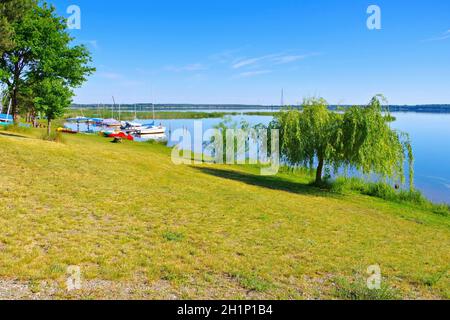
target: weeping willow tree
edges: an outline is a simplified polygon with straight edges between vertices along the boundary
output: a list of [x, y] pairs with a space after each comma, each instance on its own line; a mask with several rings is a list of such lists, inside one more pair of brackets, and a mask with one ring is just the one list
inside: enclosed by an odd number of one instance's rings
[[324, 172], [327, 167], [336, 171], [341, 167], [352, 167], [367, 175], [376, 174], [386, 179], [392, 179], [405, 182], [404, 164], [407, 159], [409, 163], [409, 174], [410, 188], [413, 189], [413, 155], [409, 137], [406, 133], [394, 130], [389, 126], [392, 118], [382, 106], [383, 97], [379, 95], [374, 97], [366, 107], [351, 107], [342, 114], [329, 111], [327, 102], [323, 99], [314, 98], [305, 100], [303, 104], [303, 111], [289, 110], [280, 113], [270, 127], [280, 129], [281, 145], [282, 153], [286, 161], [293, 166], [307, 166], [312, 169], [316, 169], [316, 183], [321, 184]]

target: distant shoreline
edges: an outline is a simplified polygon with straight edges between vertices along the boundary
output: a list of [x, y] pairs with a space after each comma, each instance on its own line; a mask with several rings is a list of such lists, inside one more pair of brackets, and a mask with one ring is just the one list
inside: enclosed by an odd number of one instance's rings
[[[218, 104], [216, 105], [210, 104], [156, 104], [154, 106], [155, 111], [204, 111], [219, 110], [222, 112], [236, 112], [242, 110], [254, 110], [271, 112], [275, 112], [283, 108], [280, 106], [250, 105], [244, 105]], [[444, 104], [440, 105], [436, 104], [432, 104], [428, 105], [392, 105], [388, 107], [391, 112], [406, 112], [429, 113], [450, 113], [450, 104]], [[137, 112], [147, 111], [146, 112], [153, 110], [152, 104], [146, 103], [142, 104], [122, 104], [119, 108], [123, 111], [133, 111], [136, 109]], [[111, 109], [112, 104], [102, 104], [98, 105], [90, 104], [74, 104], [70, 107], [74, 110], [81, 109]], [[336, 110], [340, 108], [347, 108], [351, 105], [343, 105], [339, 106], [335, 105], [331, 105], [328, 107], [332, 110]], [[117, 103], [114, 110], [118, 110], [119, 106]], [[291, 106], [294, 108], [300, 108], [300, 106]]]

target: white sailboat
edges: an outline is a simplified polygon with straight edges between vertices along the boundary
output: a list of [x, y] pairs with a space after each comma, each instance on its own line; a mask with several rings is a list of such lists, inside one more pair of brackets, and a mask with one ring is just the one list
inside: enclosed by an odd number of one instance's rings
[[105, 119], [102, 121], [102, 125], [104, 126], [111, 127], [120, 127], [124, 124], [120, 121], [121, 110], [120, 109], [120, 104], [119, 107], [119, 120], [114, 119], [114, 111], [116, 103], [115, 100], [114, 96], [112, 97], [113, 101], [111, 118], [109, 119]]
[[142, 127], [137, 129], [136, 133], [140, 135], [158, 135], [165, 134], [166, 130], [166, 129], [163, 125], [157, 126], [155, 124], [155, 112], [154, 105], [152, 102], [153, 116], [153, 122], [151, 123], [142, 125]]
[[150, 135], [161, 134], [165, 134], [166, 130], [166, 128], [162, 126], [156, 126], [152, 125], [150, 126], [143, 127], [141, 128], [136, 130], [136, 133], [140, 135]]

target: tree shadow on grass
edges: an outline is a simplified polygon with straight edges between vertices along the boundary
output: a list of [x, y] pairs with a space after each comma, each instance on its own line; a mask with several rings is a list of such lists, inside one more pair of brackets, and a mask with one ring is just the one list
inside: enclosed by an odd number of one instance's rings
[[190, 166], [194, 169], [206, 174], [230, 180], [242, 182], [250, 185], [262, 187], [269, 189], [288, 192], [296, 194], [311, 195], [321, 197], [325, 197], [342, 198], [339, 194], [332, 193], [327, 190], [323, 189], [304, 183], [296, 182], [288, 180], [279, 176], [262, 176], [238, 171], [221, 169], [209, 167]]
[[14, 138], [29, 139], [29, 137], [24, 136], [17, 134], [12, 133], [4, 131], [0, 131], [0, 136], [2, 136]]

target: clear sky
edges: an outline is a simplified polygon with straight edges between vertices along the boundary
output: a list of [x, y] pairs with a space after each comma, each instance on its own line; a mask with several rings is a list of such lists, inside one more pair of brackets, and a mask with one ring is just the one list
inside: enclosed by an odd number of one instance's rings
[[[97, 71], [82, 88], [76, 90], [75, 103], [110, 103], [113, 94], [120, 103], [150, 102], [161, 103], [204, 103], [280, 104], [281, 88], [285, 90], [285, 102], [293, 104], [307, 96], [321, 96], [334, 104], [353, 104], [366, 103], [374, 94], [383, 93], [391, 104], [417, 104], [450, 103], [450, 0], [185, 0], [130, 0], [126, 1], [88, 0], [51, 0], [60, 14], [68, 17], [66, 10], [69, 5], [78, 5], [81, 10], [81, 29], [71, 31], [79, 43], [85, 43], [92, 52]], [[381, 30], [368, 30], [367, 25], [367, 7], [374, 4], [381, 8]]]

